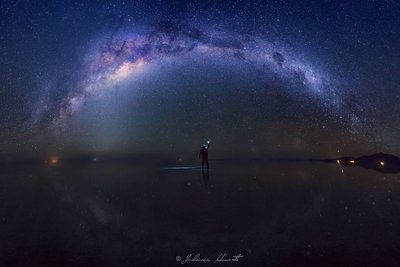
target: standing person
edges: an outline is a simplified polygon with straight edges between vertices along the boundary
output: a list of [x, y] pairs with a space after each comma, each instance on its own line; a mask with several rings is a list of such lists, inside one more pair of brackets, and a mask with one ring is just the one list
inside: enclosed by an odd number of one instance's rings
[[208, 150], [210, 146], [210, 141], [207, 141], [207, 143], [203, 145], [201, 149], [199, 154], [199, 158], [202, 158], [202, 168], [204, 168], [204, 164], [206, 161], [207, 169], [209, 169], [208, 154]]

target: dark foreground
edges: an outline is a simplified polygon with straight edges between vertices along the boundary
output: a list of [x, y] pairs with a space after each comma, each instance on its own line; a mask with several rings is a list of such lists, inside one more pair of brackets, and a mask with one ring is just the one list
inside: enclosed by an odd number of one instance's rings
[[[400, 175], [379, 173], [371, 170], [319, 163], [288, 163], [254, 162], [250, 163], [226, 162], [214, 163], [208, 175], [200, 170], [191, 168], [173, 169], [159, 169], [167, 166], [154, 163], [133, 162], [95, 162], [82, 164], [61, 164], [57, 166], [35, 165], [1, 166], [0, 193], [0, 266], [243, 266], [398, 266], [400, 262]], [[222, 252], [226, 260], [241, 253], [238, 262], [212, 264]], [[209, 259], [211, 263], [201, 262], [180, 263], [190, 254], [200, 254], [199, 259]]]

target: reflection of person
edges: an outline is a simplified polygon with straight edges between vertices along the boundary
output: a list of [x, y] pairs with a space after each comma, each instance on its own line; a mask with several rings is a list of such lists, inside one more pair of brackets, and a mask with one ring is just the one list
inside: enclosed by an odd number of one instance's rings
[[208, 168], [205, 172], [204, 168], [202, 171], [203, 181], [205, 185], [207, 185], [209, 178], [209, 172]]
[[206, 161], [207, 169], [209, 168], [208, 155], [208, 150], [210, 146], [210, 141], [207, 141], [207, 144], [204, 144], [201, 149], [199, 154], [199, 158], [203, 159], [202, 160], [202, 168], [204, 168], [204, 164]]

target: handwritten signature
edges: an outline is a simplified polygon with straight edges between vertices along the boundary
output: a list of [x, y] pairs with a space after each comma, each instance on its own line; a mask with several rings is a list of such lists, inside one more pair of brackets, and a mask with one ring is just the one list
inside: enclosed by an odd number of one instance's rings
[[187, 254], [185, 258], [183, 258], [180, 256], [176, 256], [176, 261], [182, 263], [180, 264], [184, 264], [192, 262], [200, 262], [198, 263], [205, 262], [209, 263], [211, 262], [216, 263], [225, 262], [232, 262], [230, 263], [238, 262], [240, 258], [244, 258], [244, 256], [240, 253], [236, 255], [229, 256], [228, 253], [224, 252], [226, 253], [220, 253], [217, 258], [213, 259], [202, 257], [200, 253], [195, 254], [191, 253]]

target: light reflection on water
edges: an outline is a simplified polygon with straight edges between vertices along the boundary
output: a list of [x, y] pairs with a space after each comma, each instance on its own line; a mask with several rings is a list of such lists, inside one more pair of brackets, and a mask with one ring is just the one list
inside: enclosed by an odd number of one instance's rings
[[2, 166], [0, 183], [1, 208], [0, 249], [5, 265], [20, 266], [48, 265], [83, 266], [175, 266], [177, 254], [183, 257], [189, 253], [200, 253], [205, 257], [214, 258], [224, 251], [233, 254], [241, 253], [245, 256], [239, 264], [256, 266], [262, 263], [272, 265], [297, 265], [301, 263], [312, 265], [362, 265], [383, 261], [388, 265], [400, 264], [400, 192], [399, 175], [385, 174], [360, 168], [341, 168], [337, 165], [320, 163], [224, 162], [213, 163], [209, 172], [196, 168], [170, 169], [177, 167], [153, 162], [97, 162], [93, 163], [46, 165]]

